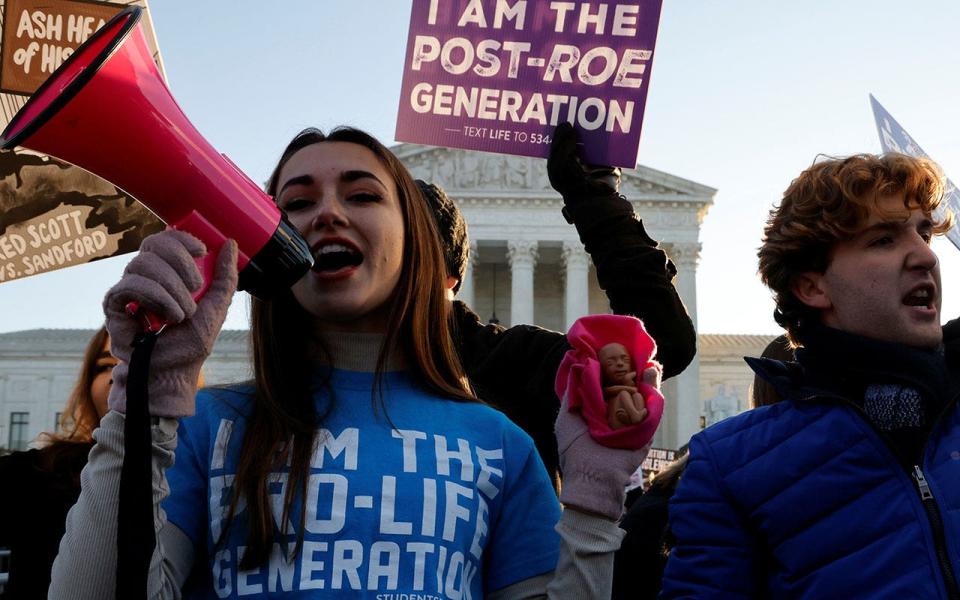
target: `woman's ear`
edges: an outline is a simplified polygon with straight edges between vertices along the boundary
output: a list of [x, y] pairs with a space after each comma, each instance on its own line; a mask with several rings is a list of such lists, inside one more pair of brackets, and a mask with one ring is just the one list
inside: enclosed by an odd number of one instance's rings
[[447, 276], [445, 280], [444, 285], [446, 296], [449, 301], [454, 301], [456, 293], [454, 289], [460, 281], [458, 278], [451, 276]]
[[797, 299], [806, 305], [812, 308], [825, 310], [832, 307], [832, 302], [830, 298], [829, 293], [824, 284], [824, 274], [813, 272], [805, 272], [795, 277], [791, 285], [791, 290]]

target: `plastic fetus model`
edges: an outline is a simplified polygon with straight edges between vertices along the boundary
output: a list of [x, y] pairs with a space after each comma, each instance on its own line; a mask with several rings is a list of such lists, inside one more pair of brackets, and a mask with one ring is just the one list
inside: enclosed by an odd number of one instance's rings
[[617, 343], [611, 343], [602, 347], [596, 354], [601, 367], [604, 398], [607, 404], [607, 419], [610, 429], [616, 430], [642, 421], [647, 415], [644, 399], [637, 387], [637, 372], [632, 358], [624, 345]]
[[572, 348], [567, 351], [558, 369], [555, 384], [556, 396], [573, 412], [579, 412], [585, 421], [590, 435], [596, 442], [609, 448], [640, 449], [651, 442], [660, 423], [664, 407], [664, 399], [658, 388], [657, 373], [659, 366], [655, 360], [656, 344], [639, 319], [628, 315], [596, 314], [579, 318], [570, 327], [567, 338]]

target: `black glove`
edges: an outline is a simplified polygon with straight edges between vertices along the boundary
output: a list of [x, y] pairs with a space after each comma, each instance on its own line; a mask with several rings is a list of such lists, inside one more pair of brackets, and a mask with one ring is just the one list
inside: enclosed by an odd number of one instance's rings
[[[556, 127], [547, 164], [548, 177], [552, 186], [562, 196], [566, 207], [574, 208], [577, 204], [587, 201], [592, 197], [613, 195], [618, 193], [621, 170], [615, 167], [586, 165], [580, 158], [577, 145], [578, 137], [576, 129], [569, 123], [561, 123]], [[564, 215], [570, 220], [565, 210]]]

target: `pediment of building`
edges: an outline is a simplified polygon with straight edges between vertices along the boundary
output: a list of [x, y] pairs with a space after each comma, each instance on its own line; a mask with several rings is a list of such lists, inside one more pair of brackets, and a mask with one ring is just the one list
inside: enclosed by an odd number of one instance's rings
[[[558, 200], [557, 195], [550, 185], [546, 170], [546, 160], [535, 158], [438, 147], [414, 144], [398, 144], [391, 149], [404, 163], [415, 177], [441, 186], [451, 197], [463, 200], [479, 197], [490, 198], [512, 197], [521, 200]], [[620, 191], [632, 201], [679, 202], [701, 204], [703, 209], [712, 204], [716, 190], [704, 185], [638, 164], [637, 169], [624, 169]]]

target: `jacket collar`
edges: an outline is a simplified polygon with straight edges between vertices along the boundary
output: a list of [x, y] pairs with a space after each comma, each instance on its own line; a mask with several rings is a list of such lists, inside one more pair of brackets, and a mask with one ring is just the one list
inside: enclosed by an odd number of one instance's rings
[[[947, 371], [942, 348], [934, 351], [926, 351], [874, 340], [818, 325], [805, 329], [801, 338], [806, 344], [797, 351], [798, 362], [786, 362], [762, 358], [745, 358], [746, 362], [757, 375], [771, 384], [782, 397], [796, 400], [816, 396], [828, 396], [848, 398], [860, 403], [863, 386], [870, 383], [894, 383], [919, 389], [935, 402], [942, 399], [947, 390]], [[957, 340], [950, 339], [956, 347], [955, 351], [960, 351], [960, 324], [957, 324]]]
[[814, 382], [807, 377], [802, 366], [796, 362], [789, 362], [766, 358], [744, 357], [744, 359], [757, 376], [771, 384], [780, 396], [785, 399], [797, 400], [814, 396], [836, 396], [837, 392]]

